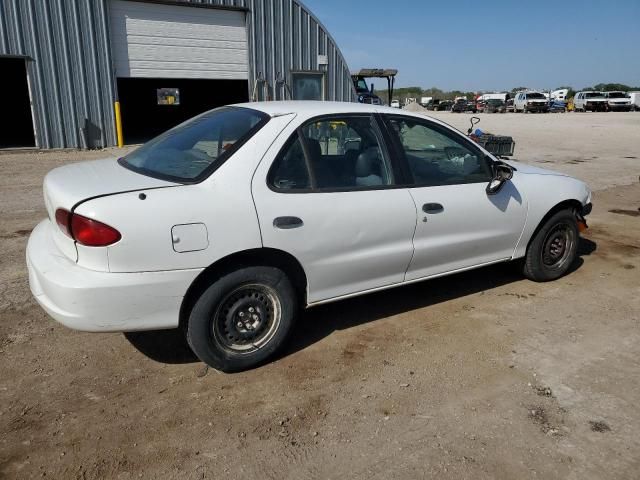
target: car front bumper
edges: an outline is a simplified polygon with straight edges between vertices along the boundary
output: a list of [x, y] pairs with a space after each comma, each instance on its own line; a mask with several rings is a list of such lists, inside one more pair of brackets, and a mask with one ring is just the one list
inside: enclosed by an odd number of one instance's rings
[[588, 110], [597, 111], [606, 111], [607, 107], [607, 103], [596, 102], [598, 103], [586, 103], [584, 109]]
[[530, 105], [526, 105], [524, 108], [528, 111], [545, 112], [549, 111], [549, 106], [545, 104], [534, 104]]
[[628, 104], [608, 104], [607, 108], [611, 111], [622, 111], [627, 112], [631, 110], [632, 109], [632, 105]]
[[202, 270], [188, 270], [124, 273], [116, 273], [92, 271], [77, 265], [58, 250], [52, 239], [53, 224], [48, 220], [43, 220], [33, 231], [29, 239], [26, 252], [30, 289], [36, 300], [49, 315], [67, 327], [77, 330], [95, 332], [118, 332], [175, 328], [179, 323], [179, 314], [182, 300], [192, 282]]

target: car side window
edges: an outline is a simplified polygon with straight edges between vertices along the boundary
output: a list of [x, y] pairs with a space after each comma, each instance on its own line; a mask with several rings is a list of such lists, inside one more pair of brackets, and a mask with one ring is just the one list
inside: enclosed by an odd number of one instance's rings
[[395, 183], [390, 161], [374, 118], [368, 115], [353, 116], [338, 116], [311, 121], [300, 128], [283, 148], [271, 169], [269, 183], [274, 189], [289, 190], [353, 190], [384, 187]]
[[310, 188], [311, 184], [301, 140], [296, 132], [289, 140], [275, 161], [270, 171], [268, 180], [270, 185], [279, 190], [305, 190]]
[[413, 183], [418, 186], [434, 186], [488, 182], [491, 178], [490, 170], [485, 158], [481, 151], [466, 143], [463, 139], [459, 139], [453, 134], [448, 132], [442, 127], [416, 119], [406, 118], [390, 118], [390, 124], [397, 137], [404, 152], [409, 169], [413, 177]]

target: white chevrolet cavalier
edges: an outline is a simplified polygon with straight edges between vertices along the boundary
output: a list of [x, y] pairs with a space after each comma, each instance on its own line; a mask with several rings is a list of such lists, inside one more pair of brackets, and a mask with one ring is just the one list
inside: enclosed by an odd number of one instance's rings
[[388, 108], [347, 103], [271, 102], [232, 106], [209, 111], [169, 131], [122, 158], [87, 162], [54, 169], [44, 179], [44, 198], [49, 217], [34, 229], [26, 249], [31, 289], [38, 302], [55, 319], [73, 329], [98, 332], [131, 331], [182, 327], [194, 352], [206, 363], [223, 371], [238, 371], [258, 365], [280, 348], [291, 331], [300, 306], [307, 307], [500, 262], [521, 259], [524, 275], [535, 281], [550, 281], [565, 274], [576, 257], [579, 233], [591, 208], [591, 190], [582, 182], [562, 174], [495, 158], [461, 133], [437, 120]]

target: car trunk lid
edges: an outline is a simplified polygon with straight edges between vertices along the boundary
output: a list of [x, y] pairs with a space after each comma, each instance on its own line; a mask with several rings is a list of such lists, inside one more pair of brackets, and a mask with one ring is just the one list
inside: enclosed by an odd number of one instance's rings
[[[150, 177], [139, 174], [127, 169], [118, 163], [116, 157], [107, 159], [91, 161], [67, 165], [54, 169], [44, 179], [44, 199], [49, 219], [56, 225], [55, 212], [59, 209], [64, 209], [71, 212], [80, 204], [90, 199], [126, 192], [176, 186], [180, 184]], [[57, 225], [53, 230], [53, 239], [62, 253], [75, 262], [78, 258], [77, 249], [74, 240], [68, 236]]]

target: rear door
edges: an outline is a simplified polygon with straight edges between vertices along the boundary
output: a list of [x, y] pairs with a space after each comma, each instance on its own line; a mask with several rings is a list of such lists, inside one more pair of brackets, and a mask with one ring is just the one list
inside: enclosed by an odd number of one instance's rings
[[488, 157], [471, 141], [459, 133], [428, 120], [389, 115], [387, 119], [388, 130], [395, 139], [397, 155], [402, 159], [408, 171], [411, 185], [410, 191], [418, 210], [418, 219], [414, 239], [414, 255], [406, 275], [408, 281], [486, 264], [511, 258], [524, 226], [526, 218], [526, 204], [521, 194], [512, 182], [507, 182], [499, 193], [489, 196], [486, 192], [486, 187], [492, 175]]
[[308, 304], [403, 282], [413, 251], [412, 239], [416, 223], [416, 207], [407, 189], [398, 186], [399, 173], [392, 163], [375, 117], [368, 114], [344, 114], [336, 116], [316, 118], [297, 128], [298, 124], [289, 126], [272, 145], [256, 172], [252, 185], [264, 246], [288, 252], [301, 262], [308, 279]]

